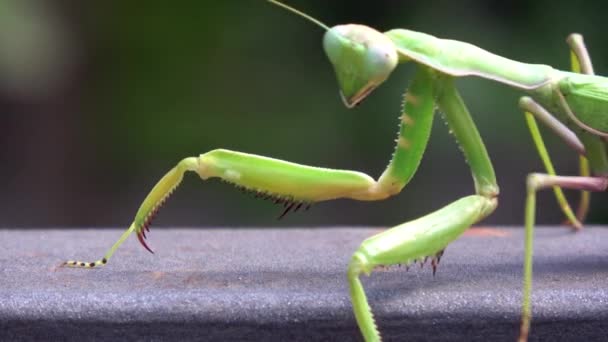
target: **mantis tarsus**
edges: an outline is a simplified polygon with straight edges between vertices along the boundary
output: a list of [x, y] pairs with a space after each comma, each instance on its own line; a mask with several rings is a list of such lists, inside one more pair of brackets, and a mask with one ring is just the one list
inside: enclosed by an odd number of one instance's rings
[[[367, 341], [381, 340], [359, 276], [363, 274], [369, 275], [376, 266], [406, 264], [431, 258], [434, 270], [444, 249], [472, 225], [496, 210], [499, 190], [491, 161], [475, 125], [454, 84], [455, 77], [476, 76], [507, 85], [527, 94], [518, 101], [547, 172], [528, 175], [525, 220], [526, 231], [524, 275], [524, 293], [520, 340], [527, 340], [531, 320], [530, 297], [532, 277], [532, 244], [536, 191], [552, 187], [565, 215], [574, 227], [580, 228], [588, 206], [588, 193], [584, 193], [577, 215], [573, 213], [560, 188], [577, 189], [584, 191], [604, 191], [608, 186], [608, 161], [604, 139], [608, 136], [608, 78], [593, 75], [592, 65], [581, 36], [575, 33], [568, 38], [573, 72], [559, 71], [547, 65], [521, 63], [501, 57], [464, 42], [437, 38], [423, 33], [402, 29], [395, 29], [382, 33], [363, 25], [351, 24], [328, 27], [318, 21], [274, 0], [269, 1], [305, 17], [325, 29], [323, 46], [336, 74], [343, 101], [350, 108], [358, 104], [387, 79], [398, 64], [410, 62], [416, 66], [416, 72], [404, 97], [400, 128], [394, 153], [387, 168], [377, 180], [361, 172], [312, 167], [255, 155], [220, 149], [182, 160], [159, 181], [142, 203], [130, 227], [100, 260], [93, 262], [67, 261], [65, 266], [90, 268], [106, 264], [115, 251], [133, 231], [144, 247], [151, 251], [144, 240], [154, 215], [181, 181], [186, 171], [194, 171], [204, 180], [217, 177], [236, 186], [286, 204], [286, 212], [310, 203], [342, 198], [369, 201], [381, 200], [399, 193], [414, 175], [427, 145], [436, 106], [442, 112], [470, 167], [475, 185], [475, 194], [460, 199], [423, 217], [397, 226], [365, 240], [353, 255], [347, 273], [354, 313], [361, 332]], [[536, 125], [537, 118], [580, 154], [581, 176], [557, 176]]]

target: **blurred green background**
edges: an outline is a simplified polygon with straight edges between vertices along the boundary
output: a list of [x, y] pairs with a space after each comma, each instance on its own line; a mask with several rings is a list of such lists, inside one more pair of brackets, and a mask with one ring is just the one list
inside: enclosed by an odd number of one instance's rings
[[[319, 166], [360, 170], [377, 178], [389, 161], [396, 135], [401, 96], [412, 73], [412, 66], [399, 67], [392, 78], [358, 108], [348, 111], [341, 102], [333, 72], [321, 48], [322, 29], [261, 0], [153, 2], [0, 0], [0, 180], [0, 227], [127, 227], [144, 196], [160, 177], [182, 158], [222, 147]], [[319, 1], [290, 0], [286, 2], [330, 25], [348, 23], [366, 24], [381, 30], [406, 28], [468, 42], [516, 60], [568, 68], [569, 62], [565, 37], [573, 31], [584, 34], [598, 74], [608, 73], [608, 44], [603, 27], [607, 2], [509, 1]], [[345, 200], [320, 203], [307, 212], [298, 212], [278, 221], [279, 207], [243, 194], [217, 181], [201, 182], [196, 175], [190, 175], [157, 218], [155, 225], [188, 226], [290, 226], [357, 225], [389, 226], [417, 217], [474, 191], [466, 163], [441, 120], [436, 120], [429, 147], [417, 174], [401, 194], [383, 202], [368, 203]], [[526, 173], [543, 170], [517, 105], [519, 92], [491, 82], [472, 78], [457, 82], [492, 157], [502, 191], [498, 210], [485, 223], [489, 224], [522, 224]], [[550, 134], [545, 135], [559, 174], [577, 174], [577, 156]], [[539, 223], [559, 223], [563, 219], [549, 191], [540, 195]], [[590, 223], [608, 223], [604, 194], [594, 194]]]

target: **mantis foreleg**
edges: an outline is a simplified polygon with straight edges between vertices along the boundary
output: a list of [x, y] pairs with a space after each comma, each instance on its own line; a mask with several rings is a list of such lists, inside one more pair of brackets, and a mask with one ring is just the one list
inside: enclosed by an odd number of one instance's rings
[[367, 342], [381, 339], [376, 326], [359, 277], [362, 273], [369, 275], [374, 267], [382, 265], [406, 264], [418, 260], [422, 261], [428, 257], [432, 257], [432, 265], [434, 270], [443, 250], [449, 243], [456, 239], [468, 228], [494, 211], [497, 205], [498, 186], [496, 182], [493, 168], [482, 140], [463, 102], [449, 77], [440, 76], [435, 80], [426, 80], [428, 87], [434, 85], [434, 90], [432, 94], [436, 94], [439, 106], [444, 113], [445, 117], [471, 168], [477, 194], [462, 198], [426, 216], [400, 225], [365, 240], [354, 254], [348, 269], [348, 277], [355, 315], [362, 333]]
[[490, 214], [496, 207], [497, 201], [481, 195], [472, 195], [458, 200], [428, 215], [392, 228], [365, 240], [354, 254], [348, 267], [348, 278], [353, 309], [359, 326], [366, 341], [377, 341], [381, 339], [359, 277], [362, 273], [369, 275], [375, 267], [399, 264], [407, 264], [417, 261], [423, 263], [427, 257], [431, 258], [433, 274], [445, 247], [458, 237], [473, 224]]
[[153, 252], [147, 245], [144, 240], [146, 230], [149, 231], [149, 225], [157, 211], [161, 207], [164, 202], [179, 185], [181, 183], [183, 176], [186, 171], [197, 171], [199, 165], [199, 161], [195, 156], [190, 158], [186, 158], [181, 161], [160, 180], [150, 192], [139, 208], [133, 222], [114, 245], [107, 251], [103, 258], [93, 262], [87, 262], [71, 260], [64, 262], [63, 265], [71, 267], [81, 267], [90, 268], [105, 265], [119, 246], [123, 243], [130, 234], [136, 231], [139, 240], [148, 251]]
[[405, 97], [404, 110], [400, 118], [401, 126], [394, 156], [386, 170], [377, 182], [371, 177], [360, 172], [313, 167], [270, 158], [227, 150], [214, 150], [197, 157], [191, 157], [183, 160], [160, 180], [145, 199], [139, 209], [131, 226], [100, 260], [94, 262], [68, 261], [63, 264], [72, 267], [92, 267], [105, 265], [114, 252], [131, 233], [135, 231], [141, 244], [151, 252], [145, 241], [146, 233], [154, 216], [163, 203], [180, 183], [186, 171], [195, 171], [202, 179], [219, 178], [229, 183], [255, 192], [264, 197], [269, 197], [286, 205], [286, 211], [298, 209], [304, 204], [340, 198], [349, 198], [359, 200], [380, 200], [400, 192], [416, 171], [428, 140], [433, 119], [433, 101], [430, 74], [423, 69], [417, 73], [413, 83]]
[[217, 178], [239, 187], [256, 192], [260, 196], [271, 198], [278, 203], [286, 205], [286, 210], [297, 210], [302, 206], [314, 202], [338, 198], [350, 198], [364, 200], [380, 199], [389, 196], [378, 187], [377, 183], [370, 177], [360, 172], [321, 168], [301, 165], [267, 157], [220, 149], [200, 155], [184, 159], [158, 182], [142, 203], [130, 227], [112, 247], [103, 258], [95, 262], [67, 261], [64, 265], [74, 267], [93, 267], [106, 264], [114, 252], [131, 233], [135, 231], [141, 244], [152, 253], [145, 240], [151, 222], [158, 210], [180, 183], [186, 171], [195, 171], [202, 179]]

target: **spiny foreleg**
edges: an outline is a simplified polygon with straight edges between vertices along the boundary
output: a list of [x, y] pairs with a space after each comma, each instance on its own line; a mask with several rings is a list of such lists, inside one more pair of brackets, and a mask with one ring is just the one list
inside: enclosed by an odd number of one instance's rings
[[472, 225], [493, 212], [497, 205], [497, 199], [476, 195], [472, 195], [456, 201], [433, 213], [413, 221], [408, 222], [385, 231], [364, 241], [354, 254], [348, 267], [348, 276], [351, 298], [357, 322], [366, 341], [380, 341], [380, 335], [359, 277], [361, 274], [370, 275], [373, 269], [378, 266], [401, 264], [408, 265], [413, 262], [423, 262], [428, 258], [432, 258], [433, 275], [443, 251], [449, 243], [456, 239], [467, 229]]
[[163, 204], [181, 182], [186, 171], [196, 172], [202, 179], [218, 178], [246, 192], [253, 192], [259, 197], [267, 198], [284, 205], [283, 215], [289, 211], [309, 206], [311, 203], [339, 198], [348, 198], [364, 200], [376, 200], [390, 196], [371, 177], [359, 172], [306, 166], [271, 158], [221, 149], [217, 149], [199, 156], [184, 159], [158, 182], [145, 199], [137, 212], [133, 223], [100, 260], [93, 262], [86, 262], [71, 260], [62, 264], [71, 267], [83, 267], [88, 268], [105, 265], [116, 250], [132, 232], [136, 232], [139, 241], [148, 251], [152, 252], [146, 242], [146, 233], [154, 217]]
[[109, 260], [116, 250], [126, 239], [131, 233], [136, 232], [139, 241], [147, 250], [153, 253], [145, 241], [146, 233], [149, 229], [152, 220], [160, 208], [181, 182], [186, 171], [197, 171], [199, 168], [199, 158], [191, 157], [182, 160], [159, 181], [150, 192], [141, 205], [135, 216], [133, 223], [130, 226], [122, 235], [116, 243], [105, 253], [104, 257], [94, 262], [86, 262], [73, 260], [65, 261], [62, 266], [90, 268], [105, 265]]
[[106, 264], [114, 252], [132, 232], [136, 232], [139, 240], [145, 248], [151, 251], [144, 240], [152, 219], [162, 204], [180, 183], [186, 170], [195, 172], [203, 179], [218, 178], [246, 192], [252, 192], [258, 197], [269, 199], [285, 206], [283, 215], [289, 211], [307, 207], [312, 203], [340, 198], [347, 198], [366, 201], [381, 200], [400, 192], [409, 181], [417, 169], [428, 141], [433, 120], [433, 104], [429, 79], [432, 75], [425, 70], [419, 70], [410, 90], [404, 97], [404, 104], [400, 122], [400, 129], [393, 157], [387, 168], [378, 181], [361, 172], [307, 166], [256, 155], [220, 149], [211, 151], [198, 157], [186, 158], [164, 176], [148, 195], [139, 209], [132, 224], [129, 228], [101, 259], [95, 262], [67, 261], [63, 265], [73, 267], [94, 267]]
[[[434, 269], [439, 256], [449, 243], [457, 239], [470, 226], [492, 213], [497, 205], [498, 188], [493, 168], [482, 140], [460, 96], [454, 87], [453, 80], [446, 76], [436, 75], [429, 71], [430, 78], [415, 80], [411, 88], [427, 89], [423, 97], [418, 97], [417, 102], [438, 100], [439, 108], [445, 113], [445, 118], [462, 150], [470, 166], [475, 184], [476, 194], [462, 198], [426, 216], [397, 226], [365, 240], [353, 255], [347, 273], [356, 320], [366, 341], [380, 341], [380, 334], [375, 322], [361, 282], [359, 278], [361, 274], [370, 275], [374, 267], [387, 265], [406, 264], [415, 261], [422, 261], [429, 257], [433, 259]], [[416, 106], [412, 106], [411, 110], [417, 110]], [[424, 71], [424, 66], [418, 68]]]

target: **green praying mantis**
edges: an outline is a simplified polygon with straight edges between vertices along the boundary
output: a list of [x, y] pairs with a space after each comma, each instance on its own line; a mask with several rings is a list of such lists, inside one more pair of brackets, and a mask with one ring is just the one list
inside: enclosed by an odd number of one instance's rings
[[[382, 200], [400, 193], [416, 172], [427, 144], [436, 108], [442, 112], [470, 167], [476, 192], [422, 217], [402, 224], [364, 240], [354, 253], [346, 271], [355, 318], [365, 341], [379, 341], [380, 335], [360, 279], [362, 273], [369, 276], [375, 267], [410, 263], [431, 258], [433, 273], [445, 248], [472, 225], [489, 215], [496, 209], [499, 190], [491, 161], [479, 133], [454, 83], [456, 77], [476, 76], [510, 86], [526, 93], [518, 101], [547, 172], [528, 175], [525, 214], [525, 253], [522, 314], [519, 340], [525, 341], [528, 337], [531, 318], [532, 253], [536, 192], [552, 187], [564, 214], [575, 228], [580, 228], [589, 204], [589, 191], [604, 191], [608, 186], [608, 160], [605, 140], [608, 136], [608, 78], [593, 75], [591, 60], [580, 35], [574, 34], [567, 38], [571, 53], [572, 72], [561, 71], [546, 65], [521, 63], [494, 54], [464, 42], [442, 39], [423, 33], [402, 29], [395, 29], [382, 33], [363, 25], [351, 24], [328, 27], [323, 23], [277, 1], [268, 1], [306, 18], [324, 29], [323, 47], [334, 69], [345, 105], [350, 108], [356, 106], [386, 80], [398, 64], [412, 63], [417, 69], [405, 94], [400, 118], [401, 122], [394, 153], [386, 169], [377, 180], [361, 172], [307, 166], [262, 156], [221, 149], [216, 149], [198, 156], [183, 159], [157, 183], [142, 203], [131, 225], [101, 259], [94, 262], [66, 261], [64, 266], [90, 268], [105, 265], [119, 246], [134, 231], [143, 246], [151, 252], [145, 240], [151, 221], [159, 209], [180, 183], [186, 170], [195, 172], [204, 180], [216, 178], [285, 205], [285, 213], [316, 202], [345, 198], [363, 201]], [[537, 119], [565, 141], [580, 156], [581, 176], [557, 176], [537, 126]], [[576, 215], [564, 197], [561, 188], [582, 190], [583, 196]]]

